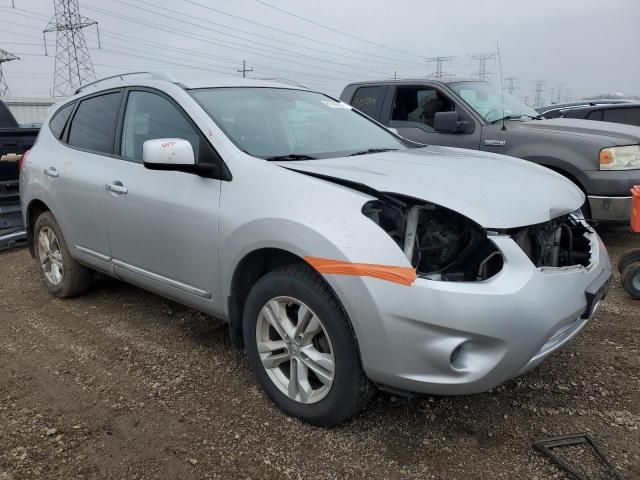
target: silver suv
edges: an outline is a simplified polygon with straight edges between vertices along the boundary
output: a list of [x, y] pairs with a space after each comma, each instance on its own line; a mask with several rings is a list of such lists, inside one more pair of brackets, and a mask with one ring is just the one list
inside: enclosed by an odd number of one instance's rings
[[532, 368], [584, 328], [605, 292], [611, 269], [605, 249], [595, 232], [575, 212], [584, 201], [582, 192], [561, 176], [532, 163], [489, 153], [420, 145], [404, 140], [353, 108], [330, 97], [303, 88], [253, 81], [223, 81], [190, 75], [179, 80], [164, 74], [136, 73], [106, 79], [86, 87], [52, 109], [32, 150], [23, 158], [20, 181], [22, 209], [32, 255], [37, 260], [45, 285], [56, 297], [76, 296], [90, 287], [93, 270], [102, 272], [228, 321], [234, 344], [245, 347], [255, 376], [270, 397], [289, 414], [318, 425], [333, 425], [356, 413], [376, 389], [443, 394], [482, 392]]

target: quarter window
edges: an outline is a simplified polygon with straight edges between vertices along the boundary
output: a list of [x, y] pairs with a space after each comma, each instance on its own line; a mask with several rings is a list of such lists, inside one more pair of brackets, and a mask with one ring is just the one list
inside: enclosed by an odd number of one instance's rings
[[602, 120], [603, 113], [602, 110], [596, 110], [589, 113], [586, 118], [590, 120], [594, 120], [598, 121]]
[[378, 120], [381, 115], [382, 104], [384, 100], [384, 95], [387, 88], [383, 86], [374, 86], [370, 87], [362, 87], [357, 89], [352, 100], [352, 106], [369, 116]]
[[93, 97], [81, 101], [73, 118], [70, 129], [68, 143], [75, 147], [113, 155], [116, 126], [120, 108], [121, 92], [115, 92]]
[[121, 155], [129, 160], [141, 163], [144, 141], [161, 138], [177, 138], [189, 141], [193, 147], [194, 157], [198, 159], [200, 136], [189, 123], [181, 112], [167, 99], [159, 95], [143, 91], [133, 91], [129, 93], [123, 126], [121, 149]]
[[74, 104], [70, 104], [63, 107], [56, 112], [49, 122], [49, 127], [54, 136], [59, 139], [61, 135], [69, 117], [73, 109]]

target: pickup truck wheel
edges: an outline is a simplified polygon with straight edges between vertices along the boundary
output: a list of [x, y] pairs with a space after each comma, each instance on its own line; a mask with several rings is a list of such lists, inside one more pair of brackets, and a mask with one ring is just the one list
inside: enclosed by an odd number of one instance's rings
[[78, 295], [87, 290], [91, 283], [92, 274], [91, 270], [81, 265], [72, 258], [60, 229], [53, 215], [49, 212], [44, 212], [37, 218], [34, 229], [34, 242], [40, 273], [49, 291], [57, 297], [65, 298]]
[[640, 299], [640, 261], [629, 263], [623, 271], [621, 276], [622, 284], [624, 289], [629, 295], [635, 299]]
[[623, 274], [622, 273], [626, 268], [629, 264], [636, 262], [640, 262], [640, 249], [633, 249], [626, 252], [619, 258], [617, 266], [619, 273]]
[[248, 296], [243, 316], [243, 334], [249, 360], [255, 377], [272, 400], [286, 413], [309, 423], [320, 426], [333, 426], [358, 412], [374, 392], [361, 367], [357, 346], [346, 315], [325, 281], [312, 269], [303, 265], [294, 265], [275, 270], [267, 274], [256, 283]]

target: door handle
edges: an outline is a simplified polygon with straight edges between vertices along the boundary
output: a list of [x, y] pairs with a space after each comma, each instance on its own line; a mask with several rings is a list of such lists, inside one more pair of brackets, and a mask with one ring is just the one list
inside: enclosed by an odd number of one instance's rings
[[118, 181], [105, 185], [105, 189], [114, 193], [121, 194], [127, 194], [128, 190], [121, 182]]
[[59, 174], [58, 170], [54, 167], [49, 167], [44, 170], [44, 174], [50, 177], [55, 178], [59, 176]]

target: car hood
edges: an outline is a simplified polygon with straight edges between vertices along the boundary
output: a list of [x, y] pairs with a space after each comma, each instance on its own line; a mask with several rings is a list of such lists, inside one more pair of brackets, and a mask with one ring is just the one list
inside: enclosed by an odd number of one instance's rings
[[545, 168], [529, 162], [511, 157], [489, 153], [445, 147], [429, 146], [409, 150], [318, 160], [277, 162], [283, 167], [302, 173], [320, 176], [326, 180], [336, 179], [361, 184], [380, 192], [401, 194], [440, 205], [466, 216], [485, 228], [511, 228], [541, 223], [580, 208], [584, 201], [584, 195], [572, 182]]
[[535, 120], [523, 122], [517, 127], [532, 130], [541, 130], [563, 134], [570, 134], [594, 137], [599, 137], [609, 145], [623, 145], [636, 144], [640, 143], [640, 127], [631, 125], [610, 122], [606, 122], [590, 120], [565, 118], [555, 118], [557, 119]]

